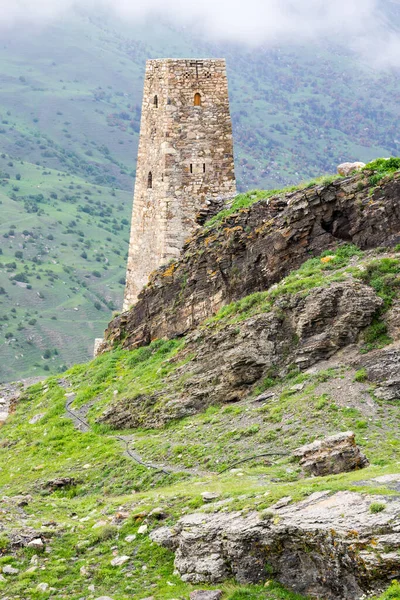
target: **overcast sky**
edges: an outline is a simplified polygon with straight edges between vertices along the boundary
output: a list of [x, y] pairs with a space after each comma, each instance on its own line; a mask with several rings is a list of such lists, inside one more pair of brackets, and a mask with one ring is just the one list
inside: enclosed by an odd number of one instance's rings
[[[385, 26], [381, 11], [382, 3], [389, 0], [188, 0], [101, 0], [0, 0], [0, 26], [9, 27], [26, 22], [40, 22], [45, 24], [66, 15], [76, 6], [90, 10], [102, 7], [124, 18], [137, 22], [151, 15], [167, 18], [174, 24], [193, 26], [205, 32], [210, 38], [249, 44], [282, 44], [317, 40], [326, 38], [344, 42], [370, 62], [388, 66], [400, 66], [400, 38], [399, 34]], [[391, 0], [399, 5], [400, 0]]]

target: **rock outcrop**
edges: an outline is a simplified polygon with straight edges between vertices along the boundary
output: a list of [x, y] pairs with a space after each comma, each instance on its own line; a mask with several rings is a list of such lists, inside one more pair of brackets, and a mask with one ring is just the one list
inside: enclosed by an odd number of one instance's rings
[[373, 393], [379, 398], [388, 401], [400, 401], [400, 341], [388, 348], [380, 349], [372, 352], [365, 356], [358, 362], [358, 366], [365, 368], [368, 380], [378, 385]]
[[338, 164], [337, 171], [339, 175], [347, 177], [356, 171], [361, 171], [366, 165], [365, 163], [361, 162], [346, 162], [339, 165]]
[[28, 387], [42, 380], [44, 377], [37, 377], [21, 380], [21, 381], [2, 384], [0, 382], [0, 426], [7, 418], [9, 413], [13, 411], [18, 400], [23, 390]]
[[189, 361], [164, 382], [162, 391], [141, 395], [134, 398], [121, 395], [116, 403], [111, 405], [100, 420], [119, 428], [144, 426], [151, 427], [161, 425], [169, 420], [194, 414], [212, 405], [241, 400], [265, 375], [282, 373], [292, 365], [305, 369], [320, 361], [328, 358], [341, 348], [356, 341], [362, 329], [369, 325], [377, 309], [382, 305], [382, 301], [371, 287], [352, 281], [345, 281], [309, 291], [307, 296], [301, 293], [282, 297], [276, 300], [273, 310], [249, 318], [238, 324], [227, 325], [221, 329], [199, 329], [189, 336], [183, 352], [179, 354], [178, 361], [190, 357]]
[[382, 180], [372, 189], [369, 183], [368, 172], [364, 171], [350, 178], [337, 180], [327, 185], [320, 185], [259, 201], [248, 208], [239, 210], [211, 227], [204, 227], [187, 242], [180, 259], [154, 272], [134, 307], [113, 320], [106, 331], [101, 351], [109, 350], [116, 342], [126, 349], [148, 344], [152, 339], [165, 337], [169, 338], [184, 335], [215, 313], [224, 305], [254, 292], [267, 289], [307, 259], [344, 242], [351, 242], [363, 249], [392, 245], [400, 242], [400, 172]]
[[356, 470], [364, 468], [369, 465], [368, 460], [356, 444], [355, 440], [355, 436], [353, 432], [344, 432], [303, 446], [295, 451], [294, 455], [300, 459], [300, 464], [305, 475], [323, 476]]
[[328, 492], [316, 492], [302, 502], [268, 510], [262, 518], [258, 513], [198, 513], [182, 517], [174, 528], [162, 527], [152, 532], [151, 537], [153, 541], [175, 551], [175, 567], [184, 581], [196, 583], [206, 582], [215, 583], [234, 577], [241, 583], [257, 583], [265, 581], [267, 564], [270, 573], [285, 585], [303, 594], [326, 600], [354, 600], [385, 585], [392, 579], [400, 575], [400, 500], [395, 496], [368, 496], [346, 491], [332, 495]]

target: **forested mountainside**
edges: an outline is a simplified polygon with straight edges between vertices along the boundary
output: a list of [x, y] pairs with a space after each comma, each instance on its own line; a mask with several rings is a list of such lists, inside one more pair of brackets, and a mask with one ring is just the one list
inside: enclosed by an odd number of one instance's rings
[[[134, 175], [145, 59], [156, 57], [224, 56], [227, 60], [236, 150], [237, 170], [240, 189], [279, 187], [334, 170], [345, 159], [367, 161], [378, 156], [395, 154], [399, 144], [398, 88], [395, 73], [370, 68], [341, 46], [299, 46], [252, 50], [245, 47], [226, 44], [211, 44], [185, 30], [175, 31], [166, 25], [149, 21], [144, 27], [124, 26], [116, 22], [79, 16], [72, 20], [27, 33], [23, 29], [4, 34], [0, 54], [3, 67], [0, 79], [1, 147], [4, 152], [31, 162], [83, 176], [98, 184], [108, 184], [131, 190]], [[390, 15], [390, 27], [400, 23], [400, 17], [395, 13]]]

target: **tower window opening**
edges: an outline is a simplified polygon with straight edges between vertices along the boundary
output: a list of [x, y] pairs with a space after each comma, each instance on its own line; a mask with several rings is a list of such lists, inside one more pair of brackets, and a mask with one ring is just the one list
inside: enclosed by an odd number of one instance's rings
[[207, 164], [203, 163], [203, 173], [207, 172], [206, 171], [206, 165]]
[[154, 104], [155, 108], [158, 108], [158, 97], [156, 94], [154, 97]]
[[193, 166], [194, 165], [190, 164], [190, 173], [193, 173]]
[[200, 93], [195, 93], [194, 98], [194, 106], [201, 106], [201, 97]]
[[153, 185], [152, 185], [153, 183], [152, 172], [149, 172], [148, 176], [147, 185], [148, 189], [152, 189]]
[[164, 182], [164, 173], [162, 173], [161, 176], [161, 181]]

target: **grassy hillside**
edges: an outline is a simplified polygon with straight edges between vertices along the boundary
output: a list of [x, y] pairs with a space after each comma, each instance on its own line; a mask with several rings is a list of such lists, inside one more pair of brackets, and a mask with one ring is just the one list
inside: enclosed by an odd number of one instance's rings
[[[173, 572], [173, 553], [151, 543], [147, 534], [156, 526], [175, 523], [181, 515], [198, 510], [264, 510], [284, 496], [296, 501], [320, 490], [356, 490], [372, 495], [390, 492], [373, 478], [398, 471], [400, 452], [398, 437], [399, 404], [374, 397], [374, 385], [347, 363], [345, 353], [306, 372], [292, 371], [287, 377], [265, 383], [273, 399], [255, 403], [256, 389], [242, 402], [210, 407], [206, 411], [155, 430], [131, 430], [116, 432], [95, 422], [100, 411], [113, 402], [158, 388], [179, 365], [179, 351], [186, 340], [160, 342], [131, 352], [118, 350], [101, 356], [89, 364], [76, 366], [59, 378], [53, 377], [30, 388], [0, 432], [0, 483], [4, 495], [11, 498], [2, 502], [4, 519], [0, 536], [0, 566], [10, 565], [20, 571], [0, 582], [0, 592], [33, 599], [54, 597], [78, 600], [90, 584], [93, 597], [108, 595], [117, 600], [153, 595], [156, 600], [188, 597], [191, 589], [208, 587], [185, 584]], [[222, 474], [222, 470], [242, 458], [269, 451], [290, 451], [321, 436], [351, 429], [372, 464], [362, 471], [326, 477], [301, 478], [299, 467], [289, 456], [252, 460]], [[330, 283], [322, 277], [327, 273], [350, 277], [358, 272], [348, 254], [343, 253], [331, 265], [314, 258], [281, 283], [281, 292], [288, 294]], [[224, 600], [307, 600], [278, 586], [266, 573], [265, 586], [243, 586], [230, 582], [216, 586], [224, 591]], [[361, 276], [369, 262], [377, 271], [370, 285], [384, 296], [388, 259], [357, 253]], [[11, 542], [31, 527], [47, 540], [44, 548], [19, 547]], [[89, 430], [78, 430], [66, 411], [66, 402], [91, 424]], [[203, 491], [217, 492], [220, 504], [203, 506]], [[380, 600], [400, 599], [399, 585], [395, 582]], [[50, 482], [59, 476], [73, 478], [67, 486], [57, 490]], [[207, 327], [220, 327], [222, 320], [236, 315], [233, 306]], [[152, 468], [140, 465], [126, 454], [126, 441], [131, 450]], [[23, 509], [16, 506], [19, 494], [30, 494]], [[115, 556], [129, 557], [121, 567], [110, 565]], [[36, 587], [43, 582], [51, 587], [43, 593]], [[236, 304], [236, 312], [245, 308], [246, 299]], [[254, 308], [254, 298], [250, 297], [246, 303]], [[390, 266], [398, 265], [398, 259], [390, 259]], [[377, 264], [383, 266], [378, 278]]]
[[71, 364], [84, 360], [92, 354], [94, 338], [101, 335], [113, 309], [119, 307], [123, 291], [125, 259], [129, 230], [131, 196], [129, 192], [89, 184], [80, 178], [39, 166], [12, 160], [4, 153], [0, 158], [0, 207], [2, 216], [0, 226], [0, 381], [61, 371]]

